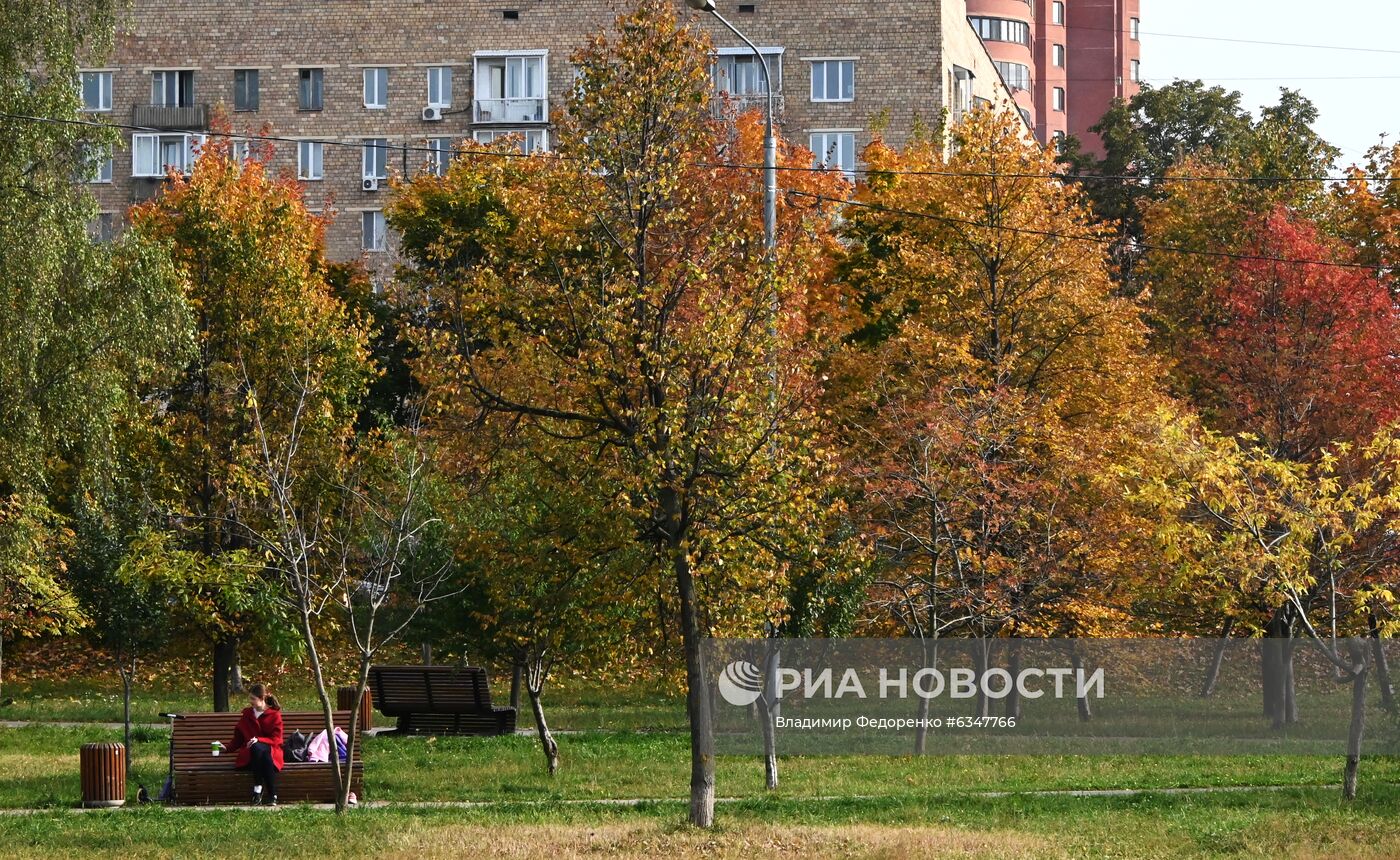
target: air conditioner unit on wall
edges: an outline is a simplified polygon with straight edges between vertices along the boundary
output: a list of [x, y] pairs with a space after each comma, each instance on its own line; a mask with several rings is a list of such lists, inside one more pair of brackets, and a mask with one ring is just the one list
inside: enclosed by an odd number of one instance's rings
[[421, 116], [423, 121], [432, 122], [442, 121], [443, 117], [443, 110], [439, 107], [430, 106], [423, 108]]
[[379, 179], [375, 178], [364, 178], [362, 181], [362, 190], [368, 192], [374, 192], [379, 190]]

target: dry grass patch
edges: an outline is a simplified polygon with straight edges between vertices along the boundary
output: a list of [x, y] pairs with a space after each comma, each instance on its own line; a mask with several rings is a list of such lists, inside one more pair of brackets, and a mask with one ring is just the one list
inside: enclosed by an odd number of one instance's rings
[[382, 858], [454, 858], [471, 855], [510, 858], [548, 857], [552, 860], [575, 860], [579, 858], [615, 858], [739, 860], [762, 858], [907, 858], [988, 858], [1061, 856], [1042, 839], [1012, 831], [989, 832], [944, 828], [851, 825], [832, 827], [757, 825], [724, 826], [708, 832], [655, 821], [590, 825], [447, 825], [438, 823], [409, 826], [384, 842]]

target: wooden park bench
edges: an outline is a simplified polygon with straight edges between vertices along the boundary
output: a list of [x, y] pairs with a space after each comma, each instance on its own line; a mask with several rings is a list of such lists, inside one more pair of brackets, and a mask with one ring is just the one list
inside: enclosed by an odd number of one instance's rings
[[380, 712], [397, 720], [396, 732], [409, 734], [499, 735], [515, 733], [516, 711], [513, 707], [493, 707], [485, 668], [476, 667], [428, 666], [372, 666], [369, 677], [374, 704]]
[[[184, 805], [249, 804], [252, 796], [253, 778], [251, 771], [235, 769], [235, 751], [226, 749], [218, 756], [211, 755], [211, 741], [230, 743], [240, 713], [185, 714], [172, 722], [173, 803]], [[331, 762], [293, 762], [288, 759], [278, 777], [277, 792], [279, 803], [300, 802], [335, 802], [334, 774]], [[299, 729], [309, 739], [325, 729], [324, 713], [283, 711], [284, 741]], [[348, 764], [351, 769], [352, 790], [363, 799], [363, 766], [357, 737], [350, 762], [342, 762], [342, 769]], [[351, 711], [334, 711], [334, 724], [349, 732]], [[332, 742], [329, 747], [333, 752], [337, 746]]]

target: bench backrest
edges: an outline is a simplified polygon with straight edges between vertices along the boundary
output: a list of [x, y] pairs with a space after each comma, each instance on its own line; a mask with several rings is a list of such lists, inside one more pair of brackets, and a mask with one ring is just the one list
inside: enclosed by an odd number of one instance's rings
[[444, 666], [373, 666], [369, 672], [374, 704], [383, 713], [393, 716], [410, 713], [454, 713], [491, 712], [492, 706], [487, 674], [484, 668]]
[[[232, 768], [236, 751], [226, 750], [216, 759], [210, 752], [210, 743], [216, 740], [227, 744], [232, 739], [234, 728], [240, 717], [240, 712], [187, 714], [173, 721], [172, 748], [177, 769], [182, 763], [208, 764], [225, 759]], [[282, 711], [284, 738], [299, 730], [309, 738], [325, 729], [324, 713], [318, 711]], [[348, 732], [352, 711], [333, 711], [334, 725]], [[358, 737], [355, 746], [355, 759], [359, 758]]]

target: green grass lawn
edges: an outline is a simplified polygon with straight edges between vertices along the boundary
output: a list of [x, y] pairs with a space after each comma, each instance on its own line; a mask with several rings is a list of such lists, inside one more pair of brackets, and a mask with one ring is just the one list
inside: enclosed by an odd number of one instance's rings
[[[719, 828], [706, 834], [683, 827], [689, 752], [679, 702], [663, 693], [611, 693], [567, 685], [551, 698], [552, 724], [575, 733], [560, 735], [563, 770], [550, 779], [534, 738], [373, 737], [365, 740], [366, 800], [390, 802], [475, 801], [490, 805], [467, 808], [360, 808], [343, 816], [307, 808], [202, 811], [141, 808], [83, 813], [71, 811], [79, 796], [77, 750], [86, 741], [120, 740], [120, 732], [99, 726], [0, 728], [0, 808], [43, 810], [27, 814], [0, 814], [0, 842], [6, 857], [96, 856], [149, 857], [227, 856], [260, 845], [284, 857], [329, 856], [449, 857], [475, 855], [574, 857], [1005, 857], [1400, 857], [1400, 758], [1376, 757], [1364, 760], [1359, 801], [1345, 804], [1331, 785], [1340, 781], [1340, 758], [1296, 756], [1158, 756], [1152, 757], [914, 756], [784, 757], [780, 790], [766, 793], [757, 758], [721, 757], [718, 762]], [[107, 694], [74, 682], [14, 695], [28, 718], [115, 720]], [[167, 731], [139, 729], [134, 738], [131, 797], [139, 781], [155, 792], [165, 776]], [[1027, 792], [1068, 789], [1161, 789], [1202, 786], [1287, 786], [1282, 790], [1099, 797], [1045, 796]], [[203, 699], [163, 692], [141, 701], [138, 719], [166, 709], [207, 711]], [[311, 699], [295, 689], [286, 691], [287, 707], [310, 707]], [[660, 798], [637, 806], [608, 805], [606, 800]]]

